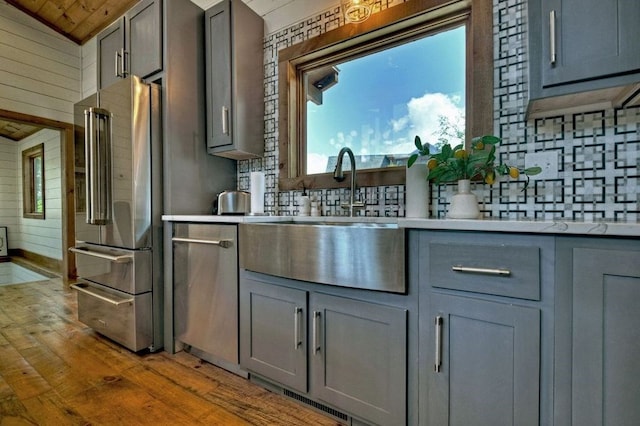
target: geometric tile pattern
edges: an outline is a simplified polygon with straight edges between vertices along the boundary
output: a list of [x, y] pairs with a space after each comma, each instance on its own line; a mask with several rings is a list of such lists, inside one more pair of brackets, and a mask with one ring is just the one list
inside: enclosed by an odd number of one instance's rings
[[[473, 182], [472, 189], [478, 196], [484, 216], [499, 218], [526, 219], [617, 220], [638, 222], [640, 214], [640, 107], [600, 110], [527, 120], [526, 115], [528, 97], [527, 0], [494, 0], [494, 133], [503, 139], [498, 149], [500, 160], [523, 166], [525, 153], [553, 150], [559, 152], [559, 172], [556, 180], [532, 180], [525, 191], [523, 181], [514, 181], [504, 177], [491, 186]], [[250, 171], [263, 170], [266, 176], [265, 211], [273, 214], [294, 215], [298, 213], [300, 191], [277, 191], [278, 159], [278, 109], [277, 54], [280, 49], [310, 38], [345, 24], [338, 6], [269, 35], [264, 39], [265, 107], [265, 154], [263, 158], [238, 162], [238, 189], [248, 189]], [[404, 216], [405, 185], [358, 188], [358, 196], [366, 201], [365, 216]], [[320, 203], [322, 215], [341, 215], [340, 202], [349, 196], [349, 189], [309, 190], [309, 195]], [[431, 217], [445, 217], [449, 198], [456, 191], [453, 183], [431, 187]], [[378, 0], [376, 5], [380, 10], [397, 4], [403, 0]]]

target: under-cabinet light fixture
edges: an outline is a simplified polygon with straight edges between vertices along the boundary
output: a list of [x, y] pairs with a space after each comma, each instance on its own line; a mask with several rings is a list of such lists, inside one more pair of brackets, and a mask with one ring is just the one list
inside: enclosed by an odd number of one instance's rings
[[365, 21], [371, 14], [374, 0], [341, 0], [341, 4], [345, 19], [349, 23], [357, 23]]

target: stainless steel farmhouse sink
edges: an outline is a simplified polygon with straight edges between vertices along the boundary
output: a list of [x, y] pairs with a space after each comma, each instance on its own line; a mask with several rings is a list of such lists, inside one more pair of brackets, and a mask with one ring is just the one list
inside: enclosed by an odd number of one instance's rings
[[331, 285], [399, 293], [405, 293], [405, 242], [404, 229], [400, 229], [396, 224], [364, 222], [290, 222], [246, 223], [240, 225], [239, 245], [240, 249], [240, 267], [252, 271], [288, 278]]

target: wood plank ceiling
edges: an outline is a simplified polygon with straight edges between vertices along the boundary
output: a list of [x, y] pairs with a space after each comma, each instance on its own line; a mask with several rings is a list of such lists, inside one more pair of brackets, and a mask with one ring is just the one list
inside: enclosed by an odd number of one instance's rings
[[12, 121], [0, 120], [0, 136], [10, 139], [14, 141], [19, 141], [33, 134], [42, 129], [42, 127], [30, 125], [24, 123], [20, 123]]
[[78, 44], [83, 44], [109, 25], [140, 0], [6, 0], [6, 2], [48, 26]]

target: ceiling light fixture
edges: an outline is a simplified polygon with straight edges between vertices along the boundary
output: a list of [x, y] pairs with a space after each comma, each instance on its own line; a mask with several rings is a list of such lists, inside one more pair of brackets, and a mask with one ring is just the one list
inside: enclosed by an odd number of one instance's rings
[[341, 0], [341, 4], [345, 19], [349, 23], [357, 23], [365, 21], [371, 14], [374, 0]]

